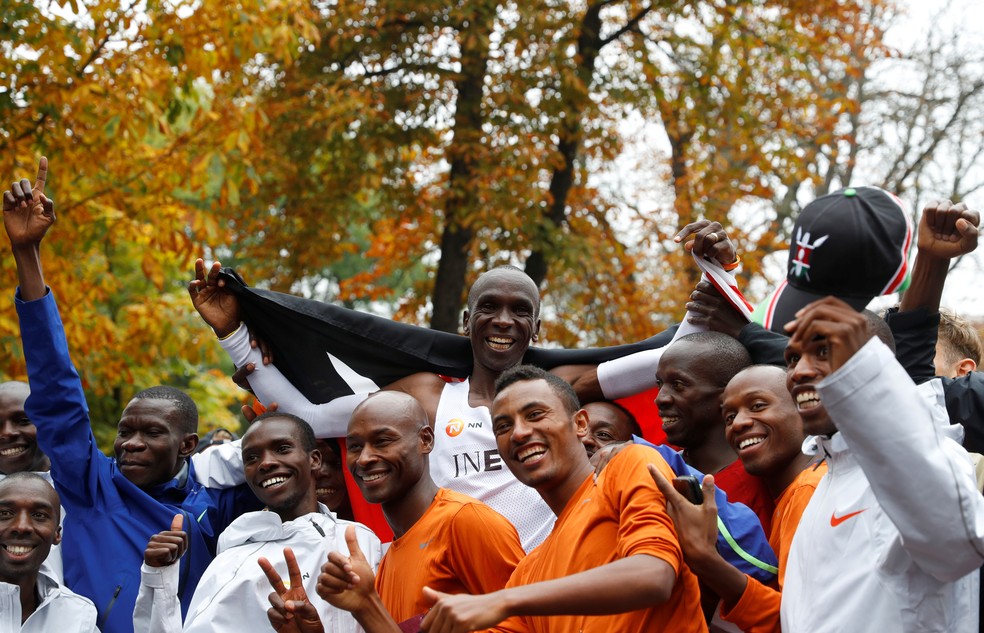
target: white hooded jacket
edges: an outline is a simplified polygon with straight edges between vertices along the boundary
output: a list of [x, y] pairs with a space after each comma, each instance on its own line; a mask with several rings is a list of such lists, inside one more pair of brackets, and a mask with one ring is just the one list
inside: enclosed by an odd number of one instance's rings
[[825, 456], [829, 467], [803, 514], [790, 548], [781, 603], [783, 633], [867, 632], [871, 631], [972, 633], [978, 631], [978, 569], [984, 562], [984, 500], [976, 487], [973, 467], [965, 450], [950, 435], [961, 432], [960, 427], [949, 427], [938, 380], [928, 384], [928, 397], [919, 391], [884, 344], [873, 338], [842, 367], [817, 385], [823, 405], [839, 431], [830, 438], [807, 438], [803, 452]]
[[36, 586], [41, 600], [35, 612], [21, 625], [22, 615], [19, 586], [0, 581], [0, 633], [98, 633], [96, 622], [97, 612], [91, 601], [70, 591], [51, 578], [42, 573], [38, 575]]
[[264, 511], [247, 513], [235, 520], [220, 536], [216, 556], [205, 572], [192, 599], [183, 627], [178, 596], [178, 564], [156, 569], [143, 564], [141, 585], [134, 611], [134, 633], [171, 633], [184, 632], [238, 633], [269, 628], [266, 614], [272, 589], [257, 560], [263, 556], [272, 563], [287, 585], [288, 575], [283, 554], [284, 547], [291, 547], [297, 559], [306, 591], [319, 611], [326, 633], [352, 633], [361, 629], [350, 614], [336, 609], [316, 596], [317, 578], [330, 550], [348, 554], [344, 535], [347, 525], [356, 525], [359, 544], [373, 570], [377, 567], [381, 556], [379, 540], [371, 530], [360, 524], [339, 519], [323, 505], [319, 504], [320, 512], [308, 514], [284, 523], [276, 513]]

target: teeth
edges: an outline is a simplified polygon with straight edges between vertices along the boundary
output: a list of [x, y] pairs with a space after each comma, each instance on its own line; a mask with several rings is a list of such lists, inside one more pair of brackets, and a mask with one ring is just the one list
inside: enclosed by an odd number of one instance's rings
[[18, 447], [14, 448], [11, 448], [0, 450], [0, 456], [6, 457], [18, 455], [27, 451], [27, 447]]
[[504, 350], [508, 349], [512, 345], [514, 341], [510, 338], [498, 337], [487, 337], [486, 340], [490, 347], [497, 350]]
[[738, 446], [739, 450], [741, 450], [750, 446], [756, 445], [764, 441], [764, 438], [760, 437], [750, 438], [741, 441]]
[[805, 391], [796, 394], [796, 403], [799, 409], [811, 409], [820, 405], [820, 399], [819, 394], [815, 391]]
[[377, 480], [383, 477], [385, 473], [376, 473], [372, 474], [368, 474], [362, 475], [362, 480], [368, 482]]
[[261, 484], [263, 488], [268, 488], [272, 486], [278, 485], [287, 481], [287, 477], [281, 476], [273, 477], [265, 481]]
[[35, 548], [32, 546], [27, 546], [7, 545], [4, 546], [7, 551], [13, 554], [20, 555], [26, 554], [32, 551]]
[[529, 457], [545, 453], [545, 448], [541, 447], [532, 447], [518, 452], [517, 456], [520, 461], [524, 461]]
[[661, 418], [664, 424], [672, 424], [676, 423], [679, 419], [677, 416], [661, 416]]
[[321, 496], [330, 495], [335, 493], [335, 489], [331, 488], [316, 488], [316, 495]]

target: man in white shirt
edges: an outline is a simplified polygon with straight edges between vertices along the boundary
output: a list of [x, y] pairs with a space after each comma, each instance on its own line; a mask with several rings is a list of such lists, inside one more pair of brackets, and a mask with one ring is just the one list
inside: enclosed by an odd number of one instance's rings
[[96, 611], [91, 601], [73, 593], [40, 570], [52, 546], [60, 542], [60, 502], [54, 488], [40, 476], [29, 472], [11, 473], [0, 482], [0, 632], [43, 633], [54, 631], [61, 633], [96, 633]]
[[782, 630], [788, 633], [837, 631], [970, 632], [978, 630], [978, 570], [984, 560], [984, 507], [966, 451], [955, 440], [961, 427], [950, 425], [942, 405], [942, 389], [936, 389], [934, 406], [927, 406], [927, 394], [914, 385], [887, 346], [873, 336], [864, 316], [836, 298], [828, 297], [805, 306], [785, 329], [792, 334], [786, 350], [787, 382], [808, 436], [803, 451], [823, 456], [829, 465], [800, 521], [790, 549], [781, 602]]
[[[182, 625], [177, 594], [183, 582], [176, 563], [187, 548], [187, 537], [181, 530], [181, 515], [176, 516], [171, 529], [153, 536], [145, 552], [140, 591], [134, 611], [134, 629], [139, 633], [205, 632], [234, 633], [251, 630], [267, 618], [269, 586], [258, 563], [260, 558], [270, 559], [281, 576], [288, 575], [283, 552], [285, 547], [292, 548], [307, 594], [314, 595], [318, 574], [330, 551], [348, 550], [345, 539], [346, 526], [355, 525], [359, 543], [373, 568], [380, 560], [380, 542], [367, 527], [340, 520], [316, 499], [315, 483], [321, 460], [310, 425], [295, 416], [277, 411], [259, 415], [242, 438], [242, 455], [246, 482], [268, 510], [241, 515], [220, 535], [217, 554], [200, 581]], [[321, 602], [318, 611], [327, 631], [349, 633], [359, 630], [353, 616]]]

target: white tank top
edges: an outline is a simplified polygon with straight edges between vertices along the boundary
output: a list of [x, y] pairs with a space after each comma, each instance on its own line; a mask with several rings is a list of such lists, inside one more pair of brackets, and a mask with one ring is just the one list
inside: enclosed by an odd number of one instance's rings
[[435, 431], [435, 446], [430, 456], [430, 469], [432, 477], [437, 484], [480, 500], [501, 514], [515, 526], [524, 549], [528, 552], [541, 543], [552, 530], [556, 517], [534, 488], [529, 487], [517, 480], [500, 457], [491, 425], [490, 410], [484, 406], [473, 408], [468, 403], [469, 381], [446, 383], [437, 407]]

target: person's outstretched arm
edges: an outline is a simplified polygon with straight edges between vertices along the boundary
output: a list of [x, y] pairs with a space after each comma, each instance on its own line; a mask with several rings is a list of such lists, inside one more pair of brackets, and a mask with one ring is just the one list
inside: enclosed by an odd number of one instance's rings
[[910, 285], [903, 295], [900, 306], [900, 313], [922, 307], [930, 312], [938, 311], [951, 260], [974, 251], [978, 245], [980, 214], [976, 211], [968, 209], [965, 203], [952, 204], [949, 200], [933, 201], [924, 208], [917, 230], [917, 252]]
[[258, 399], [267, 404], [278, 402], [279, 410], [299, 416], [311, 425], [317, 437], [345, 437], [349, 417], [356, 406], [367, 397], [367, 393], [344, 396], [322, 404], [313, 403], [291, 383], [283, 375], [273, 363], [264, 363], [262, 351], [251, 345], [249, 331], [241, 319], [238, 300], [224, 285], [219, 276], [221, 264], [216, 261], [207, 271], [202, 259], [196, 261], [196, 278], [190, 282], [188, 290], [195, 308], [215, 333], [237, 368], [251, 365], [254, 369], [248, 375], [249, 384]]
[[90, 470], [93, 460], [106, 460], [92, 438], [87, 406], [79, 377], [71, 361], [63, 326], [52, 294], [46, 287], [41, 264], [41, 242], [55, 221], [54, 203], [43, 194], [48, 173], [48, 160], [42, 156], [33, 189], [27, 179], [15, 183], [3, 195], [4, 225], [15, 261], [20, 285], [15, 298], [31, 393], [25, 406], [26, 412], [37, 428], [38, 444], [51, 460], [51, 473], [65, 507], [91, 506], [96, 497]]
[[[887, 314], [886, 320], [892, 331], [896, 345], [896, 357], [916, 383], [921, 383], [936, 376], [934, 360], [938, 334], [940, 302], [952, 259], [971, 253], [977, 248], [980, 213], [969, 209], [963, 203], [953, 204], [947, 200], [930, 202], [924, 209], [917, 228], [917, 254], [913, 267], [910, 286], [903, 294], [898, 312]], [[972, 417], [955, 421], [981, 424]]]
[[[668, 344], [660, 348], [650, 349], [592, 366], [561, 366], [550, 370], [571, 383], [582, 403], [617, 399], [634, 395], [655, 387], [655, 374], [661, 357], [666, 348], [680, 337], [708, 329], [707, 324], [702, 321], [699, 314], [692, 312], [688, 303], [688, 312]], [[702, 220], [687, 225], [674, 237], [675, 242], [684, 244], [684, 248], [692, 253], [698, 262], [704, 261], [714, 263], [718, 272], [725, 277], [731, 277], [730, 271], [737, 267], [739, 261], [733, 244], [719, 223]]]

